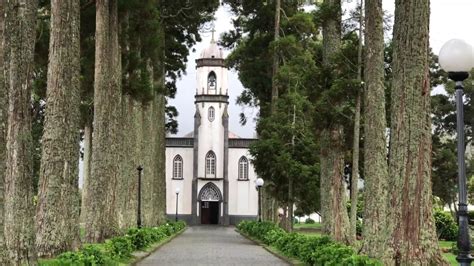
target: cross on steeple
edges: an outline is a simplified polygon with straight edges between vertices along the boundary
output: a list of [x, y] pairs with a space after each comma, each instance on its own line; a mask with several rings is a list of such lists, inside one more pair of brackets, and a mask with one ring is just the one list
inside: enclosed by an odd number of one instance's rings
[[211, 35], [212, 33], [211, 38], [211, 43], [215, 43], [214, 35], [215, 31], [215, 27], [213, 27], [211, 31]]

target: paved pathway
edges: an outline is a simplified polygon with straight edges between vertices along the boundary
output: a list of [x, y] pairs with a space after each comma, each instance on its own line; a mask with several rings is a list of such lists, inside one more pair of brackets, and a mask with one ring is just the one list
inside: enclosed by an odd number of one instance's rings
[[287, 263], [271, 254], [263, 248], [246, 239], [236, 232], [234, 227], [206, 226], [194, 226], [188, 228], [185, 232], [171, 241], [143, 260], [137, 265], [188, 265], [192, 266], [201, 265], [270, 265], [274, 266], [281, 265], [288, 265]]

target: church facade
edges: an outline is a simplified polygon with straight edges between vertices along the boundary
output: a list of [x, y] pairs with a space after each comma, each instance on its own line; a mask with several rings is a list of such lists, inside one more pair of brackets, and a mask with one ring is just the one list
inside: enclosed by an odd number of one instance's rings
[[189, 224], [219, 224], [223, 225], [236, 224], [245, 219], [256, 219], [258, 210], [258, 195], [255, 184], [257, 176], [251, 163], [248, 148], [254, 139], [240, 138], [229, 131], [228, 96], [227, 70], [224, 64], [223, 54], [213, 39], [209, 46], [202, 51], [200, 58], [196, 60], [196, 85], [195, 100], [194, 131], [182, 137], [167, 137], [166, 142], [166, 171], [167, 215], [169, 219], [174, 219], [176, 214], [180, 220], [184, 220]]

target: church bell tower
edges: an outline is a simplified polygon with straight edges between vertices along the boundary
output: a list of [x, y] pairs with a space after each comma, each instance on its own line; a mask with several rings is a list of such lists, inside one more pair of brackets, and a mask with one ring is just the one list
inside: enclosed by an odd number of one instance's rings
[[228, 92], [227, 69], [224, 63], [223, 53], [215, 41], [213, 32], [212, 40], [209, 45], [200, 53], [200, 58], [196, 60], [196, 74], [197, 84], [195, 96], [194, 139], [193, 161], [192, 204], [192, 216], [198, 224], [202, 203], [198, 196], [201, 189], [211, 183], [222, 192], [222, 197], [219, 201], [219, 224], [229, 225], [228, 210], [228, 137], [229, 133], [228, 126]]

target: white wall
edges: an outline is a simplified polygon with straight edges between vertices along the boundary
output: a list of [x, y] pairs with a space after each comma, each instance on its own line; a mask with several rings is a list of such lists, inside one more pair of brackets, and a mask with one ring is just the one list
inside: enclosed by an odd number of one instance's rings
[[[176, 210], [176, 196], [175, 192], [177, 187], [181, 188], [180, 189], [178, 204], [178, 214], [191, 214], [192, 181], [193, 175], [193, 148], [166, 147], [166, 186], [167, 196], [166, 194], [167, 205], [166, 203], [167, 208], [166, 212], [169, 214], [174, 214]], [[172, 180], [173, 170], [173, 159], [178, 153], [183, 159], [183, 180]]]
[[[196, 103], [196, 107], [199, 111], [201, 115], [201, 124], [199, 128], [199, 132], [198, 139], [199, 137], [198, 160], [198, 178], [206, 177], [205, 172], [205, 155], [211, 150], [216, 154], [216, 178], [223, 178], [224, 149], [224, 128], [222, 122], [222, 116], [227, 105], [223, 103], [214, 103]], [[212, 106], [215, 110], [215, 119], [211, 122], [208, 118], [208, 108]]]
[[[258, 193], [255, 187], [255, 181], [257, 177], [253, 165], [250, 161], [251, 157], [247, 149], [235, 148], [231, 148], [229, 151], [229, 215], [258, 215]], [[249, 161], [249, 181], [238, 181], [238, 163], [241, 156], [245, 156]]]

